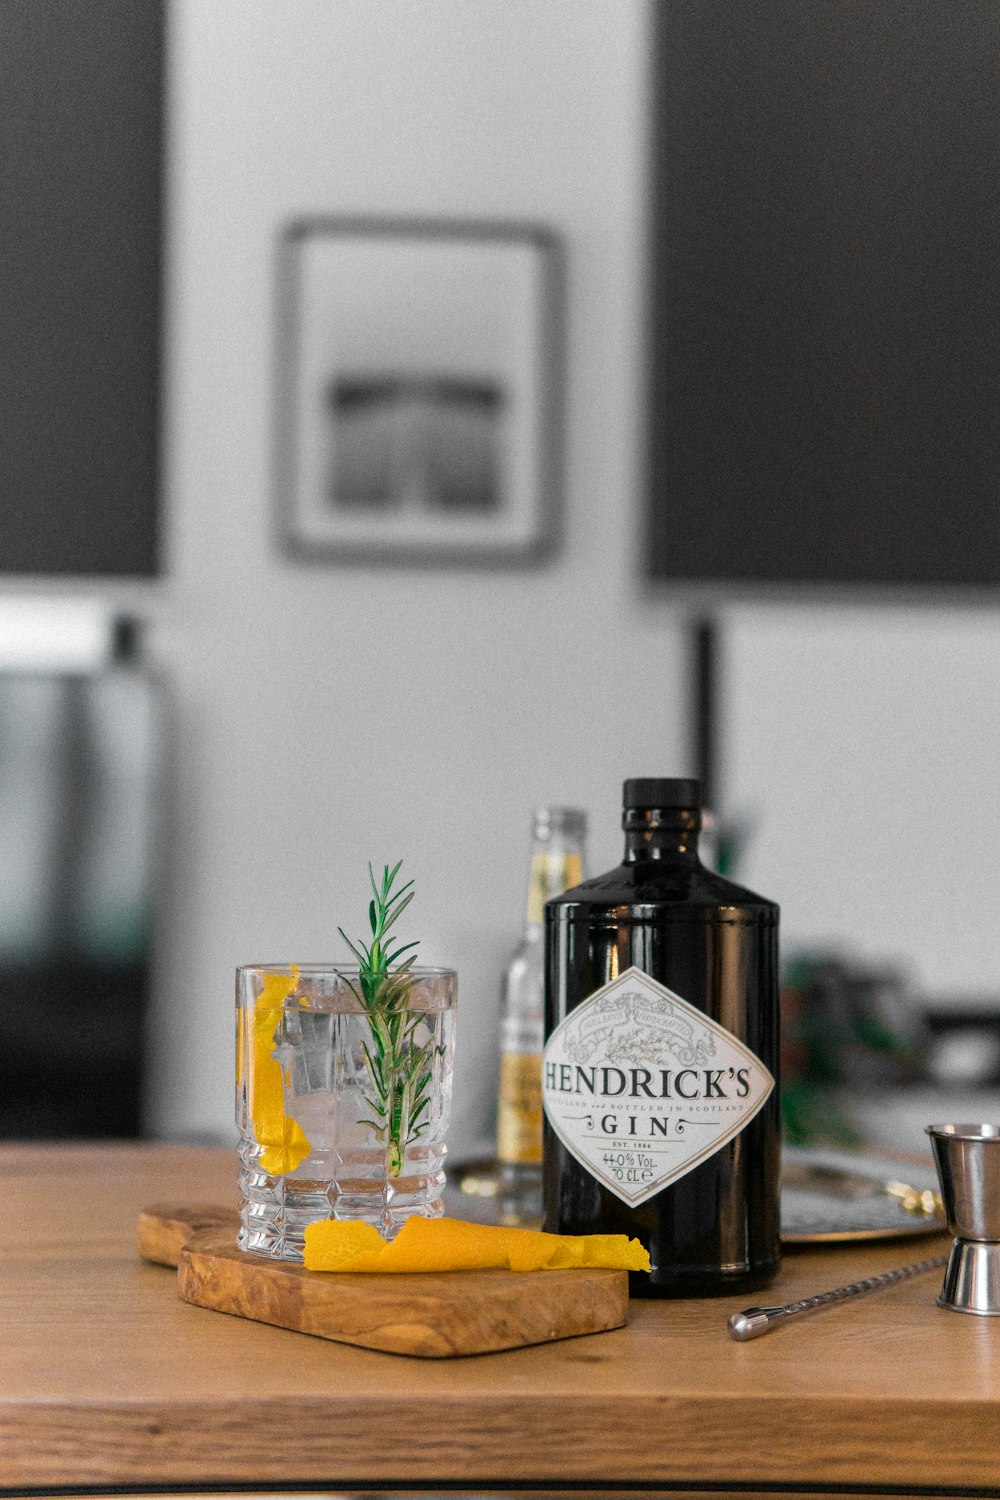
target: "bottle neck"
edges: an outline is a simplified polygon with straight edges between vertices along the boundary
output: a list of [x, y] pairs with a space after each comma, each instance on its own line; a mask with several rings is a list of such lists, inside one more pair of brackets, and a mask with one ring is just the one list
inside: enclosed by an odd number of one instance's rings
[[625, 833], [624, 863], [629, 864], [662, 861], [699, 863], [698, 840], [702, 822], [701, 809], [693, 808], [650, 809], [625, 809], [622, 820]]

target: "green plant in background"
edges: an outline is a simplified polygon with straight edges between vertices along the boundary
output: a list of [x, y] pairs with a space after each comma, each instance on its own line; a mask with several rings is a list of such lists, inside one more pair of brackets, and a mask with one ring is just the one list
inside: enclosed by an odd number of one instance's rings
[[881, 1093], [904, 1086], [921, 1076], [926, 1029], [901, 978], [890, 969], [871, 968], [858, 960], [820, 951], [811, 954], [793, 953], [783, 966], [781, 997], [781, 1107], [784, 1138], [791, 1145], [858, 1147], [867, 1144], [853, 1114], [855, 1100], [874, 1087]]
[[402, 861], [391, 868], [384, 866], [380, 885], [368, 865], [373, 897], [369, 905], [370, 943], [352, 942], [341, 927], [337, 929], [358, 962], [358, 983], [342, 974], [369, 1019], [372, 1046], [362, 1044], [373, 1091], [364, 1097], [376, 1118], [366, 1121], [386, 1148], [389, 1177], [398, 1177], [402, 1170], [405, 1150], [428, 1126], [422, 1118], [428, 1107], [434, 1056], [443, 1050], [429, 1041], [418, 1045], [416, 1034], [425, 1012], [411, 1010], [408, 1003], [414, 980], [411, 972], [417, 941], [393, 947], [386, 935], [413, 898], [413, 880], [392, 891]]

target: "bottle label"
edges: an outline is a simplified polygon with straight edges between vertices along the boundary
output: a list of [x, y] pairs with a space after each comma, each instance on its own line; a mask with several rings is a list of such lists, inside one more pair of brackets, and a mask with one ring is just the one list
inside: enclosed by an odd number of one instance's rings
[[771, 1073], [741, 1041], [688, 1002], [633, 966], [575, 1007], [550, 1036], [544, 1051], [543, 1100], [547, 1121], [565, 1148], [602, 1184], [628, 1205], [639, 1205], [707, 1159], [741, 1131], [765, 1104], [776, 1083]]
[[581, 882], [582, 876], [582, 855], [577, 851], [563, 851], [541, 850], [532, 854], [529, 873], [529, 889], [526, 920], [529, 924], [540, 925], [544, 918], [544, 906], [547, 901]]
[[542, 1161], [542, 1114], [541, 1081], [542, 1061], [539, 1053], [506, 1053], [501, 1056], [498, 1122], [498, 1157], [503, 1163], [520, 1164], [536, 1164]]

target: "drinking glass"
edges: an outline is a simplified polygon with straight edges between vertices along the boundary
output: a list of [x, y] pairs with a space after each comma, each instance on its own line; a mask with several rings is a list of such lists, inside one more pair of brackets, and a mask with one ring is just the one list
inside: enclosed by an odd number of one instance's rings
[[415, 966], [375, 1007], [365, 1006], [358, 970], [342, 964], [247, 964], [237, 969], [237, 1121], [240, 1133], [240, 1249], [271, 1258], [302, 1261], [305, 1225], [319, 1219], [361, 1220], [374, 1225], [389, 1240], [412, 1213], [434, 1218], [443, 1212], [445, 1141], [451, 1106], [457, 984], [454, 970]]

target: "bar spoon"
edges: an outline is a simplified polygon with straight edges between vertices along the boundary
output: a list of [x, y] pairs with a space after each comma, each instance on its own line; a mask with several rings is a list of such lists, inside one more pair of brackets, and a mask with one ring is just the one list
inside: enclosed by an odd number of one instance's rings
[[944, 1266], [950, 1257], [942, 1255], [870, 1277], [803, 1299], [779, 1306], [751, 1307], [730, 1316], [728, 1326], [731, 1337], [739, 1341], [747, 1341], [759, 1337], [784, 1323], [796, 1320], [831, 1305], [879, 1290], [916, 1275]]

